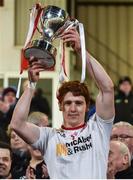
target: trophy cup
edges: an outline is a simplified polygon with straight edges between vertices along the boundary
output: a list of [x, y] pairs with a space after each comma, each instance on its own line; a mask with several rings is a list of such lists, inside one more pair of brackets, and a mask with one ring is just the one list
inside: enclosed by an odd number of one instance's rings
[[[59, 38], [62, 32], [63, 32], [70, 27], [75, 26], [77, 26], [78, 22], [76, 19], [71, 20], [67, 12], [64, 10], [58, 7], [49, 5], [43, 8], [42, 9], [40, 5], [36, 4], [36, 6], [32, 9], [30, 21], [30, 28], [24, 48], [24, 54], [25, 58], [29, 61], [31, 56], [33, 56], [40, 61], [41, 61], [41, 65], [44, 66], [44, 69], [50, 69], [54, 67], [56, 62], [55, 57], [56, 59], [57, 50], [52, 44], [54, 39]], [[41, 34], [40, 38], [32, 41], [31, 40], [36, 29], [37, 29], [40, 34]], [[39, 21], [40, 28], [36, 27]]]
[[[40, 4], [36, 3], [32, 8], [30, 14], [30, 19], [29, 28], [26, 40], [23, 48], [22, 49], [22, 56], [30, 62], [31, 57], [33, 57], [37, 59], [44, 69], [45, 70], [51, 69], [55, 66], [56, 60], [55, 60], [57, 52], [57, 50], [52, 44], [54, 40], [54, 39], [59, 38], [62, 33], [67, 30], [71, 27], [79, 27], [79, 32], [81, 45], [82, 67], [81, 83], [82, 81], [83, 83], [85, 79], [86, 67], [86, 55], [85, 40], [84, 29], [83, 24], [78, 22], [79, 21], [75, 19], [71, 19], [66, 11], [58, 7], [49, 5], [45, 7], [42, 8]], [[65, 76], [66, 77], [64, 56], [63, 56], [62, 55], [61, 60], [62, 60], [60, 70], [59, 78], [59, 82], [61, 83], [65, 80]], [[20, 88], [23, 69], [23, 67], [20, 72], [20, 74], [18, 86], [17, 93], [16, 97], [19, 98]], [[37, 29], [40, 35], [39, 39], [32, 40], [33, 36]], [[63, 49], [62, 54], [64, 55], [64, 47]], [[39, 28], [38, 26], [39, 23]]]

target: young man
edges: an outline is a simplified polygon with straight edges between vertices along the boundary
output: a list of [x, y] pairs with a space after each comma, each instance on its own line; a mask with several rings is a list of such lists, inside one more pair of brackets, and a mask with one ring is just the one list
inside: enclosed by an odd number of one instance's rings
[[[64, 82], [58, 91], [57, 96], [59, 103], [59, 107], [62, 112], [64, 121], [62, 127], [58, 130], [52, 128], [44, 127], [38, 127], [27, 122], [26, 121], [28, 116], [30, 105], [35, 89], [32, 85], [39, 80], [39, 72], [44, 70], [39, 60], [35, 60], [34, 58], [31, 58], [31, 64], [29, 69], [30, 79], [32, 82], [29, 86], [24, 92], [17, 104], [12, 118], [11, 125], [12, 129], [18, 133], [27, 143], [32, 144], [36, 148], [40, 149], [40, 150], [44, 156], [44, 159], [47, 165], [48, 171], [50, 178], [58, 178], [56, 179], [64, 178], [62, 179], [69, 178], [74, 179], [78, 178], [97, 179], [106, 179], [107, 164], [109, 147], [109, 140], [115, 112], [114, 109], [114, 89], [112, 81], [103, 68], [87, 51], [87, 62], [88, 70], [96, 82], [99, 89], [99, 93], [96, 100], [96, 112], [92, 118], [85, 125], [85, 115], [88, 110], [89, 102], [89, 93], [86, 85], [77, 81]], [[81, 50], [80, 41], [79, 35], [75, 28], [71, 28], [62, 34], [62, 38], [64, 41], [64, 43], [69, 42], [77, 53], [80, 54]]]

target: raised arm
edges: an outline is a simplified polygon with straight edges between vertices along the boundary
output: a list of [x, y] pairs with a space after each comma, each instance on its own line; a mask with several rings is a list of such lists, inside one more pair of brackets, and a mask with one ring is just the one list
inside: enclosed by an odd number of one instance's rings
[[[98, 61], [87, 52], [86, 51], [87, 59], [87, 67], [88, 71], [91, 76], [95, 81], [97, 86], [99, 89], [99, 93], [96, 99], [96, 111], [99, 116], [103, 119], [109, 119], [113, 117], [115, 113], [114, 106], [114, 88], [112, 80], [110, 78]], [[62, 39], [63, 37], [64, 42], [69, 42], [74, 50], [81, 56], [81, 48], [79, 35], [75, 28], [71, 28], [62, 34]]]
[[29, 78], [32, 83], [29, 83], [28, 87], [27, 87], [22, 95], [18, 101], [14, 110], [10, 126], [11, 126], [11, 130], [12, 129], [22, 138], [28, 143], [34, 143], [39, 137], [39, 130], [38, 126], [35, 125], [27, 122], [27, 120], [29, 112], [31, 101], [35, 91], [35, 87], [33, 87], [36, 82], [38, 81], [39, 77], [39, 72], [43, 70], [40, 64], [39, 64], [35, 62], [30, 66], [28, 73], [29, 73]]
[[103, 119], [108, 119], [112, 118], [115, 114], [114, 105], [114, 88], [112, 80], [110, 78], [104, 69], [95, 58], [93, 58], [88, 52], [87, 54], [87, 66], [88, 70], [95, 81], [97, 86], [99, 89], [99, 93], [96, 99], [96, 111], [99, 116]]

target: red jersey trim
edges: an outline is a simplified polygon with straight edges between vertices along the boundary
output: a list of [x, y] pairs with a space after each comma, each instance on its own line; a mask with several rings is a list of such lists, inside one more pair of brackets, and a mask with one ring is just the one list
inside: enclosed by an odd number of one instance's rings
[[62, 129], [67, 130], [76, 130], [82, 128], [86, 126], [86, 123], [85, 123], [81, 125], [76, 127], [68, 128], [63, 125], [61, 127]]

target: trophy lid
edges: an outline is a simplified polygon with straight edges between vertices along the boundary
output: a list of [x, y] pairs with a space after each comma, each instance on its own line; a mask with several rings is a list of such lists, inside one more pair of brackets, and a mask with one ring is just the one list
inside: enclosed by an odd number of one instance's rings
[[46, 6], [43, 10], [41, 18], [42, 33], [44, 38], [45, 39], [49, 41], [53, 41], [52, 40], [55, 34], [60, 28], [61, 27], [62, 27], [68, 18], [69, 17], [67, 12], [65, 10], [55, 6], [51, 6], [50, 5]]
[[61, 21], [63, 21], [68, 17], [68, 13], [63, 9], [60, 8], [60, 7], [48, 5], [48, 6], [45, 7], [43, 13], [42, 18], [45, 19], [50, 19], [54, 17], [58, 17], [63, 20]]

